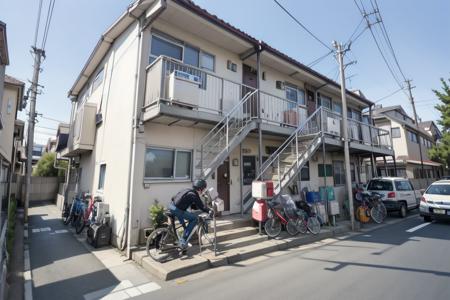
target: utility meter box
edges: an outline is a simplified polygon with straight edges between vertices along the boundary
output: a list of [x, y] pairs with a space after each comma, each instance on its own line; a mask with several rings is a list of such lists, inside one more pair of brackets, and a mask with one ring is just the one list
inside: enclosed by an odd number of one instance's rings
[[256, 199], [268, 199], [272, 198], [274, 193], [273, 182], [271, 181], [253, 181], [252, 184], [252, 197]]

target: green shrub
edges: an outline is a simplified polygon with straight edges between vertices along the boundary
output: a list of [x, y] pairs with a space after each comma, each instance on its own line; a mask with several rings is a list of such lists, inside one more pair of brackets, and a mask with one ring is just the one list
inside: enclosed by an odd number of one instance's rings
[[12, 254], [12, 253], [14, 242], [15, 225], [16, 209], [17, 204], [14, 196], [11, 196], [10, 203], [8, 210], [7, 231], [7, 250], [10, 255]]
[[155, 202], [151, 207], [150, 205], [149, 211], [151, 222], [154, 228], [157, 228], [162, 226], [167, 220], [166, 216], [164, 214], [165, 207], [164, 206], [159, 204], [155, 200]]

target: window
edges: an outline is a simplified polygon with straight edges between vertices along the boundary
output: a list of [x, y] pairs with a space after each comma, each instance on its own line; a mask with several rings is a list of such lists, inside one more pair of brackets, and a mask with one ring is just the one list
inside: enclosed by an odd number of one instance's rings
[[373, 179], [375, 180], [371, 180], [368, 185], [367, 190], [372, 191], [393, 191], [393, 186], [391, 181], [387, 180], [383, 180]]
[[298, 104], [301, 105], [306, 105], [305, 95], [305, 91], [301, 89], [298, 89]]
[[191, 164], [192, 153], [191, 151], [171, 149], [155, 148], [150, 147], [146, 149], [145, 162], [145, 172], [144, 177], [151, 179], [190, 179], [191, 175]]
[[341, 185], [345, 184], [345, 174], [344, 165], [343, 161], [333, 161], [333, 172], [334, 184], [337, 185]]
[[356, 182], [356, 175], [355, 164], [353, 163], [351, 164], [350, 165], [351, 181], [354, 182]]
[[332, 176], [332, 165], [330, 164], [326, 164], [325, 167], [325, 173], [324, 170], [324, 165], [322, 164], [318, 164], [318, 171], [319, 177]]
[[193, 47], [189, 46], [185, 46], [184, 51], [184, 63], [197, 67], [199, 67], [199, 50]]
[[92, 91], [95, 91], [98, 86], [102, 83], [104, 75], [104, 68], [101, 68], [100, 72], [99, 70], [98, 72], [94, 79], [92, 83]]
[[333, 111], [339, 114], [342, 114], [342, 105], [339, 103], [333, 102]]
[[214, 72], [215, 66], [215, 58], [213, 55], [203, 52], [201, 52], [200, 55], [200, 67]]
[[320, 94], [318, 94], [318, 105], [319, 107], [322, 106], [326, 108], [331, 110], [332, 108], [332, 102], [331, 98]]
[[399, 127], [393, 127], [395, 128], [391, 128], [391, 134], [392, 138], [400, 138], [401, 136], [401, 132]]
[[418, 137], [416, 133], [409, 131], [408, 132], [409, 139], [411, 142], [418, 143]]
[[297, 89], [294, 87], [287, 85], [285, 85], [286, 97], [287, 99], [292, 101], [297, 102], [298, 97], [297, 93]]
[[310, 179], [309, 162], [306, 162], [306, 163], [302, 169], [301, 170], [301, 181], [309, 181]]
[[243, 166], [242, 164], [243, 172], [243, 185], [251, 185], [253, 181], [256, 177], [256, 157], [254, 156], [243, 156]]
[[412, 190], [412, 186], [410, 185], [409, 181], [403, 180], [400, 181], [398, 180], [395, 181], [395, 186], [397, 191], [410, 191]]
[[101, 164], [100, 166], [99, 175], [98, 190], [103, 190], [104, 188], [105, 177], [106, 169], [106, 164]]
[[427, 194], [442, 195], [450, 196], [450, 185], [448, 184], [432, 184], [426, 191], [425, 193]]
[[163, 55], [177, 59], [181, 61], [182, 59], [183, 52], [183, 48], [182, 46], [175, 43], [159, 37], [154, 35], [152, 35], [151, 48], [151, 53], [150, 62], [153, 62], [158, 56]]

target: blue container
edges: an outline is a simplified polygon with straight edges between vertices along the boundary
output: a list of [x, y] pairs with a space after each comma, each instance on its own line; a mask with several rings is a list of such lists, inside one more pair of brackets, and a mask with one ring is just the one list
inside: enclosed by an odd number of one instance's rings
[[333, 187], [327, 187], [327, 197], [328, 201], [332, 201], [335, 200], [335, 196], [334, 189]]
[[320, 200], [320, 193], [318, 192], [307, 192], [306, 195], [306, 200], [308, 203], [312, 203], [319, 202]]
[[323, 201], [327, 201], [327, 188], [322, 186], [320, 188], [319, 186], [319, 190], [320, 200]]

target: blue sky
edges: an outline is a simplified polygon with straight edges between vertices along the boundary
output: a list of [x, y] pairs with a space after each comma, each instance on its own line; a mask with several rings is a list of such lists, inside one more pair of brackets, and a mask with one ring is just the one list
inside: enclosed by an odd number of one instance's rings
[[[450, 1], [442, 0], [427, 1], [413, 0], [378, 0], [382, 15], [400, 64], [407, 78], [413, 79], [414, 91], [418, 113], [423, 120], [435, 120], [440, 116], [433, 106], [437, 101], [431, 90], [440, 88], [439, 78], [450, 78], [450, 60], [448, 56], [450, 48]], [[43, 94], [38, 97], [37, 110], [46, 117], [67, 122], [70, 114], [70, 103], [67, 98], [67, 93], [100, 36], [126, 8], [131, 0], [84, 0], [70, 1], [56, 0], [54, 15], [46, 47], [47, 57], [43, 64], [40, 83], [44, 86]], [[266, 42], [307, 65], [327, 52], [326, 48], [312, 38], [289, 18], [272, 0], [194, 0], [199, 5], [253, 36]], [[330, 45], [333, 40], [345, 42], [361, 20], [361, 15], [352, 0], [335, 1], [331, 0], [300, 1], [292, 0], [278, 0], [287, 8], [320, 39]], [[33, 42], [38, 0], [2, 0], [0, 4], [0, 20], [7, 23], [8, 43], [11, 61], [6, 73], [26, 82], [31, 78], [33, 61], [29, 51]], [[374, 101], [398, 89], [382, 59], [369, 32], [367, 30], [352, 46], [352, 51], [347, 55], [346, 60], [357, 60], [357, 64], [347, 67], [347, 76], [353, 75], [347, 83], [349, 88], [362, 90], [367, 97]], [[39, 118], [35, 142], [43, 144], [54, 131], [48, 128], [57, 128], [57, 122]], [[330, 56], [313, 67], [330, 78], [337, 78], [337, 62]], [[411, 107], [405, 95], [399, 93], [380, 102], [384, 106], [399, 104], [411, 113]], [[362, 0], [368, 8], [370, 0]], [[23, 112], [19, 117], [26, 119]], [[44, 0], [45, 7], [49, 0]]]

